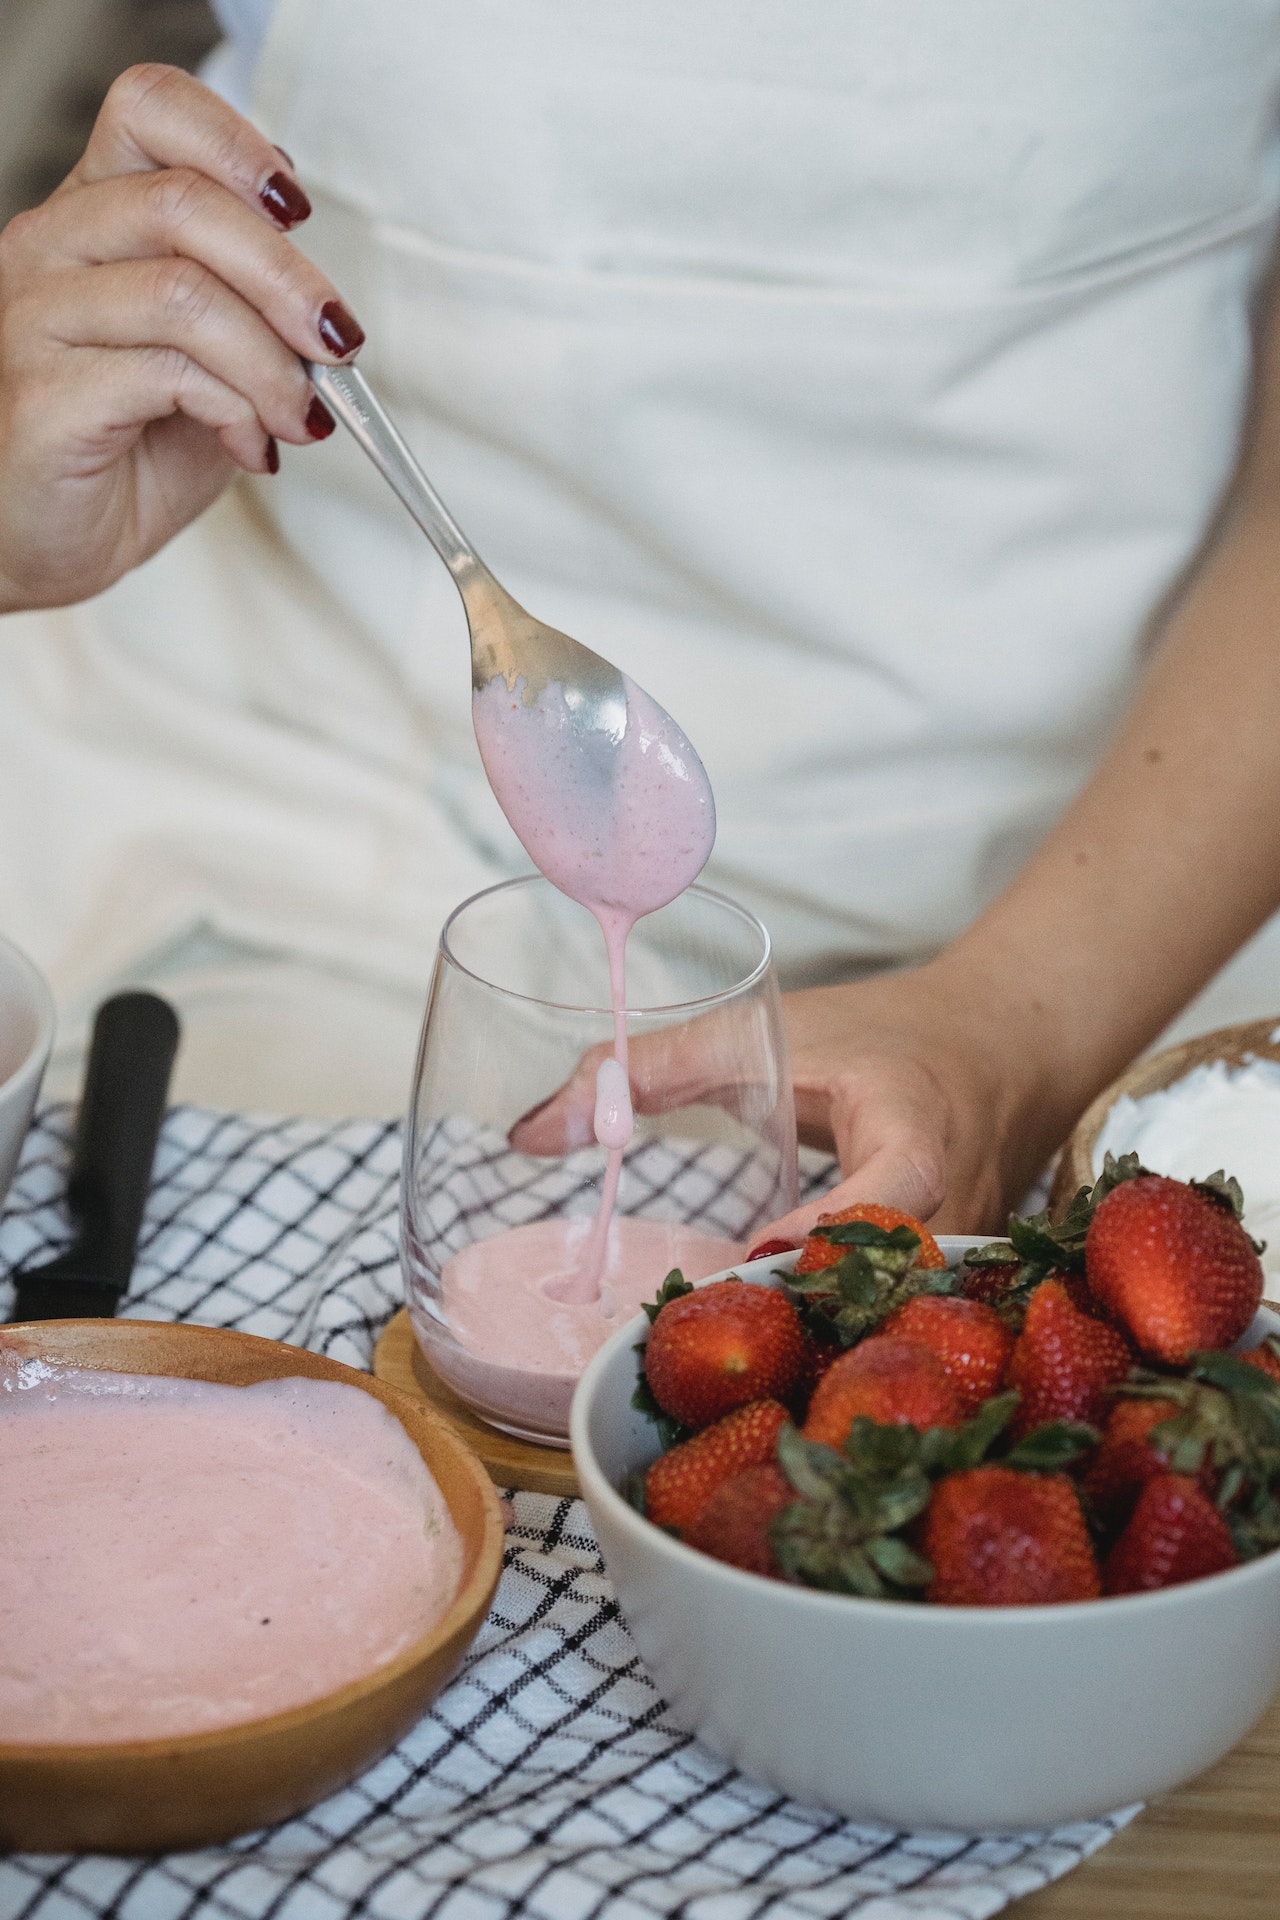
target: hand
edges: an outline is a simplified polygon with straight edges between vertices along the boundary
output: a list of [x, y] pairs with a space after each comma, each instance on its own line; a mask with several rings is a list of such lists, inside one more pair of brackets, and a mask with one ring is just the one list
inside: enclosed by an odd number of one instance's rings
[[337, 363], [364, 338], [331, 284], [284, 236], [310, 209], [282, 154], [217, 96], [177, 69], [148, 65], [126, 71], [111, 88], [80, 163], [45, 204], [14, 219], [0, 235], [0, 610], [69, 604], [98, 592], [147, 557], [211, 503], [234, 470], [275, 471], [277, 438], [301, 445], [331, 433], [334, 424], [307, 382], [298, 356]]
[[[946, 961], [853, 985], [808, 990], [784, 996], [800, 1138], [837, 1151], [844, 1179], [824, 1198], [752, 1232], [754, 1242], [776, 1237], [798, 1240], [821, 1213], [861, 1199], [899, 1206], [945, 1231], [1002, 1231], [1007, 1216], [1066, 1131], [1072, 1117], [1042, 1093], [1024, 1063], [1036, 1061], [1038, 1049], [1006, 1006], [995, 1007], [980, 973], [971, 985], [964, 970]], [[632, 1083], [638, 1112], [666, 1111], [715, 1097], [731, 1070], [733, 1053], [717, 1045], [717, 1017], [712, 1015], [632, 1043]], [[590, 1143], [597, 1067], [608, 1049], [602, 1045], [585, 1054], [567, 1083], [511, 1130], [511, 1144], [517, 1151], [552, 1154]]]
[[1073, 1117], [1039, 1085], [1036, 1045], [1017, 1019], [1005, 1018], [991, 995], [948, 965], [946, 957], [928, 966], [850, 985], [806, 990], [785, 996], [800, 1139], [836, 1150], [843, 1178], [827, 1195], [760, 1230], [756, 1238], [801, 1238], [820, 1214], [865, 1199], [904, 1209], [942, 1232], [1003, 1233], [1008, 1216], [1055, 1149]]

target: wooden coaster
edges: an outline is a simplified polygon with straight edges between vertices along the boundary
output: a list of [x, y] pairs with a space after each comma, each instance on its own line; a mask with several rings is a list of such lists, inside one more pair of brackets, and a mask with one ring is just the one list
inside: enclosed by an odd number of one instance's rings
[[407, 1309], [400, 1309], [383, 1332], [374, 1351], [374, 1376], [429, 1404], [476, 1455], [498, 1487], [523, 1489], [563, 1497], [578, 1497], [579, 1487], [570, 1452], [519, 1440], [485, 1423], [432, 1368], [415, 1337]]

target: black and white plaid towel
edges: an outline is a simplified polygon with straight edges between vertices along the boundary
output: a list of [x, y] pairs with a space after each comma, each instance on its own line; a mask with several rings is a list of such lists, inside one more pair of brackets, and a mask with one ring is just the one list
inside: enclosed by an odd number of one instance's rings
[[[295, 1820], [225, 1847], [161, 1859], [14, 1856], [0, 1861], [0, 1920], [212, 1920], [427, 1920], [653, 1920], [835, 1920], [981, 1920], [1073, 1867], [1125, 1823], [1128, 1813], [1052, 1831], [980, 1840], [868, 1827], [789, 1802], [717, 1760], [672, 1725], [621, 1620], [582, 1504], [519, 1493], [495, 1604], [459, 1676], [399, 1747], [353, 1786]], [[128, 1314], [222, 1325], [307, 1346], [359, 1367], [369, 1366], [375, 1337], [403, 1299], [397, 1256], [398, 1128], [376, 1123], [267, 1122], [178, 1108], [166, 1122]], [[68, 1162], [69, 1116], [55, 1108], [34, 1127], [0, 1226], [0, 1275], [57, 1249], [69, 1235], [60, 1203]], [[0, 1315], [10, 1310], [10, 1286], [0, 1280]]]

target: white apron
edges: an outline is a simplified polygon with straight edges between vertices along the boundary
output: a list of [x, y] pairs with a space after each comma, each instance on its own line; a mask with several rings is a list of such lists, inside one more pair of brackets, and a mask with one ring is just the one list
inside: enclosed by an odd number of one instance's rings
[[[298, 237], [334, 277], [370, 336], [362, 361], [479, 550], [529, 608], [611, 656], [673, 712], [704, 754], [721, 821], [710, 877], [763, 914], [791, 981], [837, 977], [933, 951], [994, 897], [1089, 773], [1133, 684], [1148, 621], [1197, 550], [1233, 470], [1248, 385], [1250, 296], [1267, 257], [1277, 203], [1280, 0], [1082, 0], [1068, 9], [1003, 0], [801, 0], [743, 8], [740, 0], [279, 0], [254, 79], [254, 116], [293, 155], [317, 212]], [[217, 1094], [293, 1105], [368, 1106], [385, 1067], [401, 1087], [439, 921], [460, 897], [525, 863], [483, 782], [471, 734], [465, 632], [449, 576], [342, 433], [261, 483], [242, 483], [150, 565], [83, 609], [13, 618], [0, 631], [0, 923], [46, 966], [73, 1015], [116, 979], [162, 977], [182, 1005]]]

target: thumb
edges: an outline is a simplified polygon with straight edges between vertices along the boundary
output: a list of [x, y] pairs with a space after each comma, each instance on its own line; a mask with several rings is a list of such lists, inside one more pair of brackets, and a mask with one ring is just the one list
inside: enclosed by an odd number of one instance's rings
[[[696, 1104], [717, 1104], [739, 1112], [763, 1070], [753, 1032], [745, 1032], [739, 1018], [718, 1009], [695, 1019], [632, 1038], [629, 1049], [628, 1074], [634, 1111], [639, 1114], [660, 1114]], [[592, 1142], [597, 1069], [613, 1049], [603, 1043], [586, 1050], [562, 1085], [513, 1124], [508, 1136], [510, 1147], [519, 1152], [551, 1156]]]
[[776, 1238], [798, 1242], [816, 1226], [820, 1215], [828, 1214], [857, 1203], [869, 1202], [900, 1209], [925, 1223], [939, 1208], [937, 1179], [923, 1163], [923, 1157], [902, 1146], [885, 1146], [870, 1155], [868, 1159], [830, 1191], [753, 1233], [756, 1242]]

